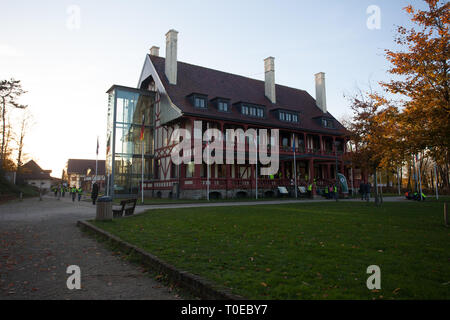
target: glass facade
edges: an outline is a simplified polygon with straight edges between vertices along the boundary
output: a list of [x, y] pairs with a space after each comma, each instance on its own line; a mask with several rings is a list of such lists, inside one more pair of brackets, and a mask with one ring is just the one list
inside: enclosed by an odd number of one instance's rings
[[[140, 191], [140, 183], [142, 179], [142, 152], [144, 147], [144, 181], [153, 179], [154, 129], [154, 93], [150, 91], [141, 90], [119, 86], [113, 86], [108, 92], [107, 143], [106, 168], [109, 195], [115, 196], [121, 194], [127, 195], [136, 194]], [[143, 141], [140, 140], [143, 117], [145, 119], [144, 126], [144, 137]]]

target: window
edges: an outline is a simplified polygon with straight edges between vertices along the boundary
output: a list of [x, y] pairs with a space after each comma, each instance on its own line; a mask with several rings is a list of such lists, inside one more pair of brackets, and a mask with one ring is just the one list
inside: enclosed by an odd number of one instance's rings
[[290, 122], [292, 117], [293, 116], [289, 113], [286, 113], [286, 121], [289, 121]]
[[228, 112], [228, 104], [227, 102], [219, 101], [218, 104], [218, 109], [219, 111]]
[[202, 108], [206, 108], [206, 99], [201, 97], [195, 97], [194, 99], [194, 103], [195, 107]]
[[280, 111], [279, 114], [279, 120], [289, 122], [299, 122], [299, 119], [298, 114], [294, 113], [287, 112], [283, 111]]
[[194, 175], [195, 166], [194, 162], [189, 162], [186, 166], [186, 177], [188, 178], [192, 178]]
[[322, 126], [326, 128], [334, 128], [334, 125], [332, 120], [328, 119], [322, 119]]
[[264, 109], [261, 107], [256, 106], [252, 105], [242, 105], [241, 108], [241, 113], [245, 115], [250, 115], [248, 116], [263, 118], [264, 116]]

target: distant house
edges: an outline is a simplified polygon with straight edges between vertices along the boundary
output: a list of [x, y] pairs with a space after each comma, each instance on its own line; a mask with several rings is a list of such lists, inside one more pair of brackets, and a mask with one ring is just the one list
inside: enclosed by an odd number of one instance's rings
[[105, 186], [105, 160], [98, 160], [97, 165], [97, 176], [96, 173], [96, 160], [84, 159], [69, 159], [65, 170], [65, 174], [67, 178], [69, 186], [81, 187], [85, 190], [90, 191], [92, 187], [92, 185], [96, 180], [102, 190]]
[[20, 168], [20, 172], [17, 179], [25, 182], [30, 185], [42, 188], [44, 190], [49, 190], [54, 182], [55, 178], [51, 177], [50, 174], [53, 170], [45, 170], [40, 167], [34, 160], [31, 160]]

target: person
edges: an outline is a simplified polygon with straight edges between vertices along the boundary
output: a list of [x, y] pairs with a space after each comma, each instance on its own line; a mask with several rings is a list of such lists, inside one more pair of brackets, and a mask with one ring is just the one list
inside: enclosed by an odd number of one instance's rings
[[360, 183], [359, 192], [361, 196], [361, 200], [364, 200], [365, 196], [365, 183], [363, 182]]
[[55, 199], [57, 197], [58, 191], [58, 187], [57, 186], [53, 186], [53, 188]]
[[365, 183], [365, 197], [366, 201], [370, 201], [371, 185], [369, 181], [366, 185]]
[[94, 206], [97, 199], [99, 191], [98, 184], [95, 182], [92, 187], [91, 197], [93, 202], [93, 204]]
[[334, 199], [337, 199], [338, 195], [338, 189], [336, 183], [333, 188], [333, 193]]
[[61, 189], [61, 193], [62, 197], [65, 197], [65, 188], [62, 184]]
[[329, 187], [327, 186], [325, 186], [324, 190], [324, 194], [326, 199], [330, 199], [329, 194]]
[[312, 183], [310, 183], [307, 188], [308, 196], [310, 198], [312, 198]]
[[423, 192], [421, 193], [422, 197], [422, 201], [425, 201], [426, 197], [426, 196]]
[[82, 190], [81, 185], [77, 190], [78, 197], [78, 201], [82, 200], [81, 199], [82, 194], [83, 192], [83, 188]]
[[77, 188], [74, 186], [71, 188], [70, 187], [70, 192], [72, 197], [72, 201], [74, 202], [76, 197]]

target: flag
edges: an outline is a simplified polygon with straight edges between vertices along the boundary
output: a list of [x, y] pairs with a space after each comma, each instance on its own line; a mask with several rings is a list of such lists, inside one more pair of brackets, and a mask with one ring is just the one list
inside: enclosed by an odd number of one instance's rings
[[145, 122], [145, 115], [143, 115], [142, 119], [142, 123], [140, 135], [140, 141], [143, 141], [144, 140], [144, 136]]
[[99, 139], [97, 136], [97, 144], [96, 153], [98, 156], [99, 152]]

